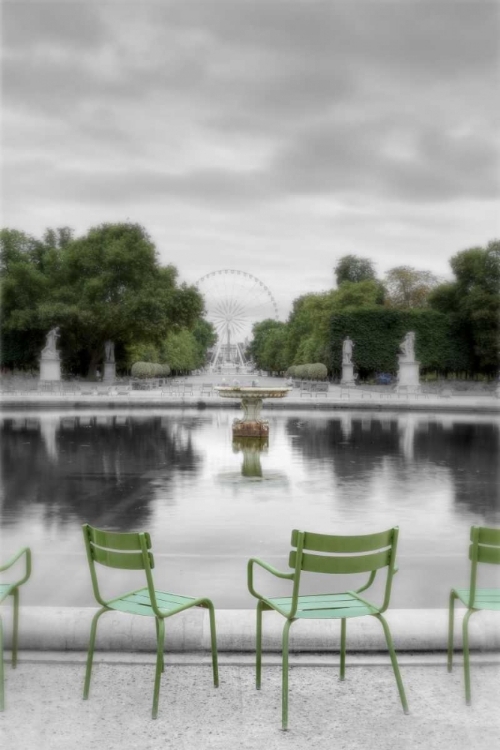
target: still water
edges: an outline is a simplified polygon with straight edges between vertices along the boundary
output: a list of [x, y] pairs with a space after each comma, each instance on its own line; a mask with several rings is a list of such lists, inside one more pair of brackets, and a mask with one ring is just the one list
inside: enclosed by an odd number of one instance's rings
[[[392, 607], [445, 607], [451, 585], [466, 585], [468, 536], [471, 524], [500, 526], [500, 441], [498, 420], [489, 417], [416, 413], [318, 412], [311, 411], [268, 413], [270, 424], [269, 446], [252, 444], [248, 449], [232, 442], [231, 423], [235, 412], [225, 410], [155, 412], [46, 413], [5, 413], [0, 417], [2, 464], [0, 519], [1, 561], [25, 544], [33, 548], [33, 577], [23, 590], [23, 605], [86, 606], [94, 605], [80, 527], [83, 522], [112, 530], [148, 530], [153, 538], [156, 588], [197, 596], [209, 596], [219, 608], [249, 608], [255, 603], [246, 590], [246, 562], [250, 556], [259, 556], [286, 571], [291, 529], [295, 528], [330, 533], [366, 533], [400, 526], [399, 572], [394, 585]], [[259, 587], [270, 594], [286, 593], [286, 581], [267, 589], [264, 579]], [[111, 585], [122, 584], [121, 574], [111, 570]], [[127, 589], [143, 584], [132, 580], [128, 572]]]

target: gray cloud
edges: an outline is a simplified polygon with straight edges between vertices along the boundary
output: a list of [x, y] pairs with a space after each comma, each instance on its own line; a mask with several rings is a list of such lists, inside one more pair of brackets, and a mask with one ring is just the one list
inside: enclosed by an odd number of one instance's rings
[[[4, 216], [31, 218], [19, 208], [28, 201], [37, 206], [35, 223], [69, 211], [78, 225], [91, 225], [107, 206], [114, 217], [134, 206], [160, 224], [167, 206], [175, 206], [184, 221], [206, 221], [215, 214], [221, 223], [205, 232], [215, 247], [240, 245], [242, 257], [252, 257], [252, 247], [264, 246], [268, 235], [275, 251], [281, 236], [290, 245], [307, 223], [316, 228], [315, 243], [326, 249], [333, 226], [342, 228], [344, 247], [360, 246], [360, 225], [372, 232], [371, 218], [351, 212], [351, 206], [377, 206], [377, 230], [398, 238], [435, 219], [434, 211], [473, 202], [488, 209], [498, 192], [499, 2], [420, 0], [350, 2], [262, 0], [253, 3], [234, 0], [174, 0], [160, 3], [104, 2], [20, 2], [3, 3], [4, 60], [3, 64]], [[184, 251], [192, 236], [183, 234], [180, 222], [175, 235]], [[458, 209], [465, 233], [478, 224]], [[404, 223], [396, 220], [402, 206], [406, 207]]]

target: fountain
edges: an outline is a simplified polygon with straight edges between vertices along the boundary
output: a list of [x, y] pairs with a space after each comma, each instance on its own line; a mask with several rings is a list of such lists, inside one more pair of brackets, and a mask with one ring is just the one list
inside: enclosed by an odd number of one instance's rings
[[218, 392], [220, 397], [229, 398], [240, 399], [244, 415], [242, 419], [235, 419], [232, 426], [233, 436], [238, 437], [267, 437], [269, 433], [269, 423], [265, 420], [261, 420], [261, 410], [264, 399], [269, 398], [284, 398], [292, 388], [286, 386], [272, 387], [246, 386], [233, 385], [231, 386], [216, 386], [214, 390]]

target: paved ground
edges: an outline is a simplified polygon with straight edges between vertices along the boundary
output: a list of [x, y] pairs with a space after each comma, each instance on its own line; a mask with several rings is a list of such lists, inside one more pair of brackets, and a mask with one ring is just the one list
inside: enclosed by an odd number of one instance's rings
[[159, 748], [232, 750], [236, 749], [303, 750], [310, 744], [318, 750], [365, 750], [370, 747], [385, 750], [468, 750], [497, 746], [500, 730], [498, 703], [500, 676], [499, 662], [477, 656], [472, 671], [473, 706], [465, 707], [461, 659], [451, 675], [446, 672], [444, 655], [401, 655], [400, 662], [411, 714], [404, 716], [387, 656], [348, 656], [346, 682], [338, 682], [335, 657], [293, 657], [290, 675], [290, 731], [281, 732], [280, 669], [277, 658], [268, 657], [261, 691], [255, 691], [252, 659], [239, 655], [221, 655], [220, 688], [213, 688], [209, 663], [204, 657], [175, 656], [175, 662], [167, 664], [162, 686], [158, 720], [151, 720], [153, 665], [150, 655], [127, 659], [127, 655], [98, 654], [89, 701], [81, 700], [84, 667], [82, 655], [24, 654], [15, 672], [6, 664], [6, 711], [0, 715], [0, 746], [6, 750], [70, 750], [74, 748], [120, 750], [155, 750]]

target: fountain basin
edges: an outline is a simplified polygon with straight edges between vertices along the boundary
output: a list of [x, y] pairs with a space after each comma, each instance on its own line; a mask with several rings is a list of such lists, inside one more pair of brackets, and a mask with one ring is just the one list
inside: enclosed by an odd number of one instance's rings
[[240, 399], [243, 412], [243, 419], [235, 419], [232, 428], [234, 437], [267, 437], [269, 433], [269, 425], [267, 420], [261, 420], [261, 412], [263, 401], [267, 398], [283, 398], [293, 389], [284, 386], [278, 387], [234, 386], [216, 386], [215, 389], [222, 398], [229, 398]]

